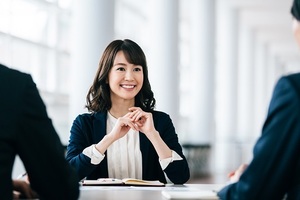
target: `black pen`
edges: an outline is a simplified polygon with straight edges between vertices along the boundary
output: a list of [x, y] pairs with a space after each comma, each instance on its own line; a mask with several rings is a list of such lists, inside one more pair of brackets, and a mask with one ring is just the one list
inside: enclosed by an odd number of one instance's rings
[[17, 178], [17, 179], [21, 179], [27, 175], [27, 172], [26, 172], [22, 174], [20, 174]]

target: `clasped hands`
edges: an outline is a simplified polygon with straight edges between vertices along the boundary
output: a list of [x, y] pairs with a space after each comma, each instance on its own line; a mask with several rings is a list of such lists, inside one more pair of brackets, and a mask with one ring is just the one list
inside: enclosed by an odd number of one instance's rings
[[111, 133], [116, 135], [116, 139], [117, 139], [122, 137], [127, 134], [131, 127], [131, 129], [142, 132], [146, 135], [156, 132], [153, 122], [152, 114], [148, 112], [143, 111], [141, 108], [137, 107], [131, 107], [130, 109], [129, 107], [129, 112], [122, 117], [118, 118], [118, 119]]

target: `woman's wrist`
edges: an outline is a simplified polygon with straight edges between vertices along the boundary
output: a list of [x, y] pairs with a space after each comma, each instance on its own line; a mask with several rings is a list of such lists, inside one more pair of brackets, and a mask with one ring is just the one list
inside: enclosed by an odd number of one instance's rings
[[158, 136], [159, 136], [159, 135], [158, 131], [154, 130], [152, 131], [148, 131], [150, 132], [145, 133], [149, 140], [154, 139]]
[[102, 140], [95, 145], [95, 148], [102, 154], [104, 154], [107, 149], [113, 142], [114, 141], [112, 136], [110, 135], [112, 134], [108, 134], [104, 136]]

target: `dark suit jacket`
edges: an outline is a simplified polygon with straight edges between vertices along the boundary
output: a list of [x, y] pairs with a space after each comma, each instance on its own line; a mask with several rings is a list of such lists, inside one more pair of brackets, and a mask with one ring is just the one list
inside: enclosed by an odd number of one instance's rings
[[[80, 179], [87, 177], [87, 179], [95, 179], [108, 177], [107, 156], [102, 161], [99, 165], [94, 165], [90, 163], [90, 158], [84, 155], [82, 152], [85, 148], [100, 141], [106, 134], [107, 111], [103, 113], [85, 114], [79, 116], [75, 119], [71, 130], [71, 134], [66, 158], [77, 170]], [[169, 164], [165, 171], [170, 181], [176, 184], [184, 184], [189, 178], [189, 168], [185, 157], [182, 152], [182, 148], [178, 141], [178, 138], [171, 120], [167, 114], [153, 110], [153, 117], [155, 128], [160, 134], [162, 138], [170, 148], [178, 153], [184, 160], [176, 161]], [[159, 180], [162, 182], [166, 183], [166, 179], [159, 163], [157, 154], [151, 143], [143, 133], [139, 133], [140, 141], [140, 147], [142, 154], [142, 175], [144, 180]]]
[[254, 148], [253, 154], [253, 159], [248, 167], [242, 175], [238, 182], [227, 186], [221, 190], [218, 194], [222, 200], [269, 200], [282, 200], [285, 194], [288, 193], [288, 199], [300, 199], [300, 189], [299, 185], [300, 173], [300, 73], [280, 78], [274, 90], [268, 113], [267, 118], [263, 127], [262, 134]]
[[30, 75], [0, 65], [0, 161], [0, 198], [12, 200], [12, 177], [11, 177], [15, 156], [18, 154], [21, 159], [28, 174], [32, 188], [40, 195], [41, 199], [77, 199], [79, 195], [79, 185], [77, 179], [76, 172], [69, 165], [64, 156], [64, 150], [59, 138], [50, 120], [47, 115], [45, 106]]

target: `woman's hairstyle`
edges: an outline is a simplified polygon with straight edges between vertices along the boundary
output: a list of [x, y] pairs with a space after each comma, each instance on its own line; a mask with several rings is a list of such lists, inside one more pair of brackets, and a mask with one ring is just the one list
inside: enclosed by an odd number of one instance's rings
[[144, 79], [142, 87], [138, 94], [135, 97], [135, 106], [139, 107], [145, 111], [152, 111], [155, 106], [155, 100], [154, 95], [151, 89], [150, 83], [148, 77], [148, 72], [146, 58], [144, 53], [140, 46], [136, 43], [128, 39], [123, 40], [115, 40], [110, 43], [106, 48], [100, 60], [98, 68], [93, 83], [88, 92], [86, 99], [87, 103], [85, 107], [91, 112], [101, 112], [106, 111], [110, 109], [112, 105], [110, 97], [110, 89], [108, 83], [107, 83], [109, 71], [110, 71], [113, 65], [117, 52], [123, 51], [126, 59], [129, 63], [142, 66]]

